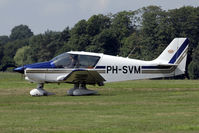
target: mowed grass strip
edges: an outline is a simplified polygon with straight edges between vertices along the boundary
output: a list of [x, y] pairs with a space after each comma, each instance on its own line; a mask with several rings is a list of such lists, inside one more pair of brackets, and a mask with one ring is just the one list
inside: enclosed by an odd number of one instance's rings
[[148, 80], [132, 81], [112, 83], [107, 83], [104, 87], [92, 86], [88, 86], [88, 88], [99, 90], [99, 95], [91, 96], [84, 96], [76, 97], [66, 96], [66, 91], [73, 86], [72, 85], [64, 84], [59, 85], [55, 84], [47, 84], [45, 87], [46, 90], [57, 93], [55, 96], [41, 97], [33, 97], [29, 96], [29, 91], [37, 86], [34, 84], [29, 83], [22, 78], [20, 74], [10, 73], [0, 73], [0, 132], [3, 133], [17, 132], [15, 133], [28, 132], [42, 132], [85, 133], [130, 133], [134, 132], [139, 133], [168, 133], [175, 132], [180, 133], [199, 132], [199, 80]]

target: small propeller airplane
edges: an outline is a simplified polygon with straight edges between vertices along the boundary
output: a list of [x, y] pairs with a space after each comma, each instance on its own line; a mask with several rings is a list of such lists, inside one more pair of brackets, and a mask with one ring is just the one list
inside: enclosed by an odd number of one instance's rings
[[154, 60], [150, 61], [146, 61], [127, 58], [117, 56], [113, 56], [100, 53], [83, 52], [73, 51], [64, 53], [56, 57], [49, 61], [45, 62], [30, 64], [19, 67], [14, 69], [14, 71], [25, 74], [25, 79], [38, 84], [37, 88], [30, 91], [30, 95], [35, 96], [42, 96], [53, 95], [53, 93], [47, 92], [44, 88], [44, 83], [69, 83], [74, 84], [74, 88], [67, 90], [68, 95], [73, 96], [91, 95], [97, 93], [97, 91], [87, 89], [86, 86], [87, 84], [92, 85], [96, 85], [103, 86], [105, 82], [113, 82], [130, 80], [149, 79], [153, 78], [170, 77], [178, 75], [184, 74], [186, 65], [188, 46], [189, 42], [187, 38], [175, 38], [159, 56], [159, 57]]

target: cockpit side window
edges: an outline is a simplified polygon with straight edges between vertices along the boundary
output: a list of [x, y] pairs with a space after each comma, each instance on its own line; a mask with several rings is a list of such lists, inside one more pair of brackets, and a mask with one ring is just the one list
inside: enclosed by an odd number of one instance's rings
[[81, 55], [79, 57], [79, 68], [91, 68], [95, 67], [95, 66], [99, 60], [100, 57], [96, 56]]
[[57, 68], [91, 68], [95, 67], [95, 66], [99, 60], [101, 58], [97, 56], [84, 55], [72, 54], [65, 53], [63, 54], [62, 54], [52, 59], [53, 63], [56, 67]]
[[79, 66], [79, 61], [78, 57], [79, 59], [78, 55], [74, 55], [70, 54], [69, 59], [70, 57], [69, 61], [70, 60], [69, 62], [71, 62], [64, 67], [68, 68], [78, 68]]
[[66, 53], [64, 54], [62, 54], [52, 59], [53, 63], [56, 67], [57, 68], [64, 68], [64, 67], [69, 65], [70, 63], [71, 65], [70, 55]]

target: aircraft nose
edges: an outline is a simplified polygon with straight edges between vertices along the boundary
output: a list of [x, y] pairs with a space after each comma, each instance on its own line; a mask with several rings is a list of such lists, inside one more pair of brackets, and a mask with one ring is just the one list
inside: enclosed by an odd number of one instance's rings
[[25, 67], [23, 66], [19, 67], [18, 67], [14, 69], [15, 72], [24, 73], [24, 71]]

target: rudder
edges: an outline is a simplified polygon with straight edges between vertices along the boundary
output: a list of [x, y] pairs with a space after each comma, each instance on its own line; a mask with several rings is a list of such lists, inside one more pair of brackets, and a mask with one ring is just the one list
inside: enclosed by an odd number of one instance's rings
[[167, 47], [160, 55], [157, 59], [153, 60], [156, 62], [161, 65], [161, 64], [166, 65], [175, 65], [177, 66], [174, 73], [176, 74], [174, 75], [178, 75], [183, 74], [185, 73], [185, 69], [186, 65], [187, 55], [189, 40], [186, 38], [174, 38], [173, 40]]
[[178, 59], [180, 58], [184, 51], [188, 48], [189, 40], [186, 38], [175, 38], [160, 55], [156, 60], [157, 61], [165, 63], [173, 64], [177, 64]]

